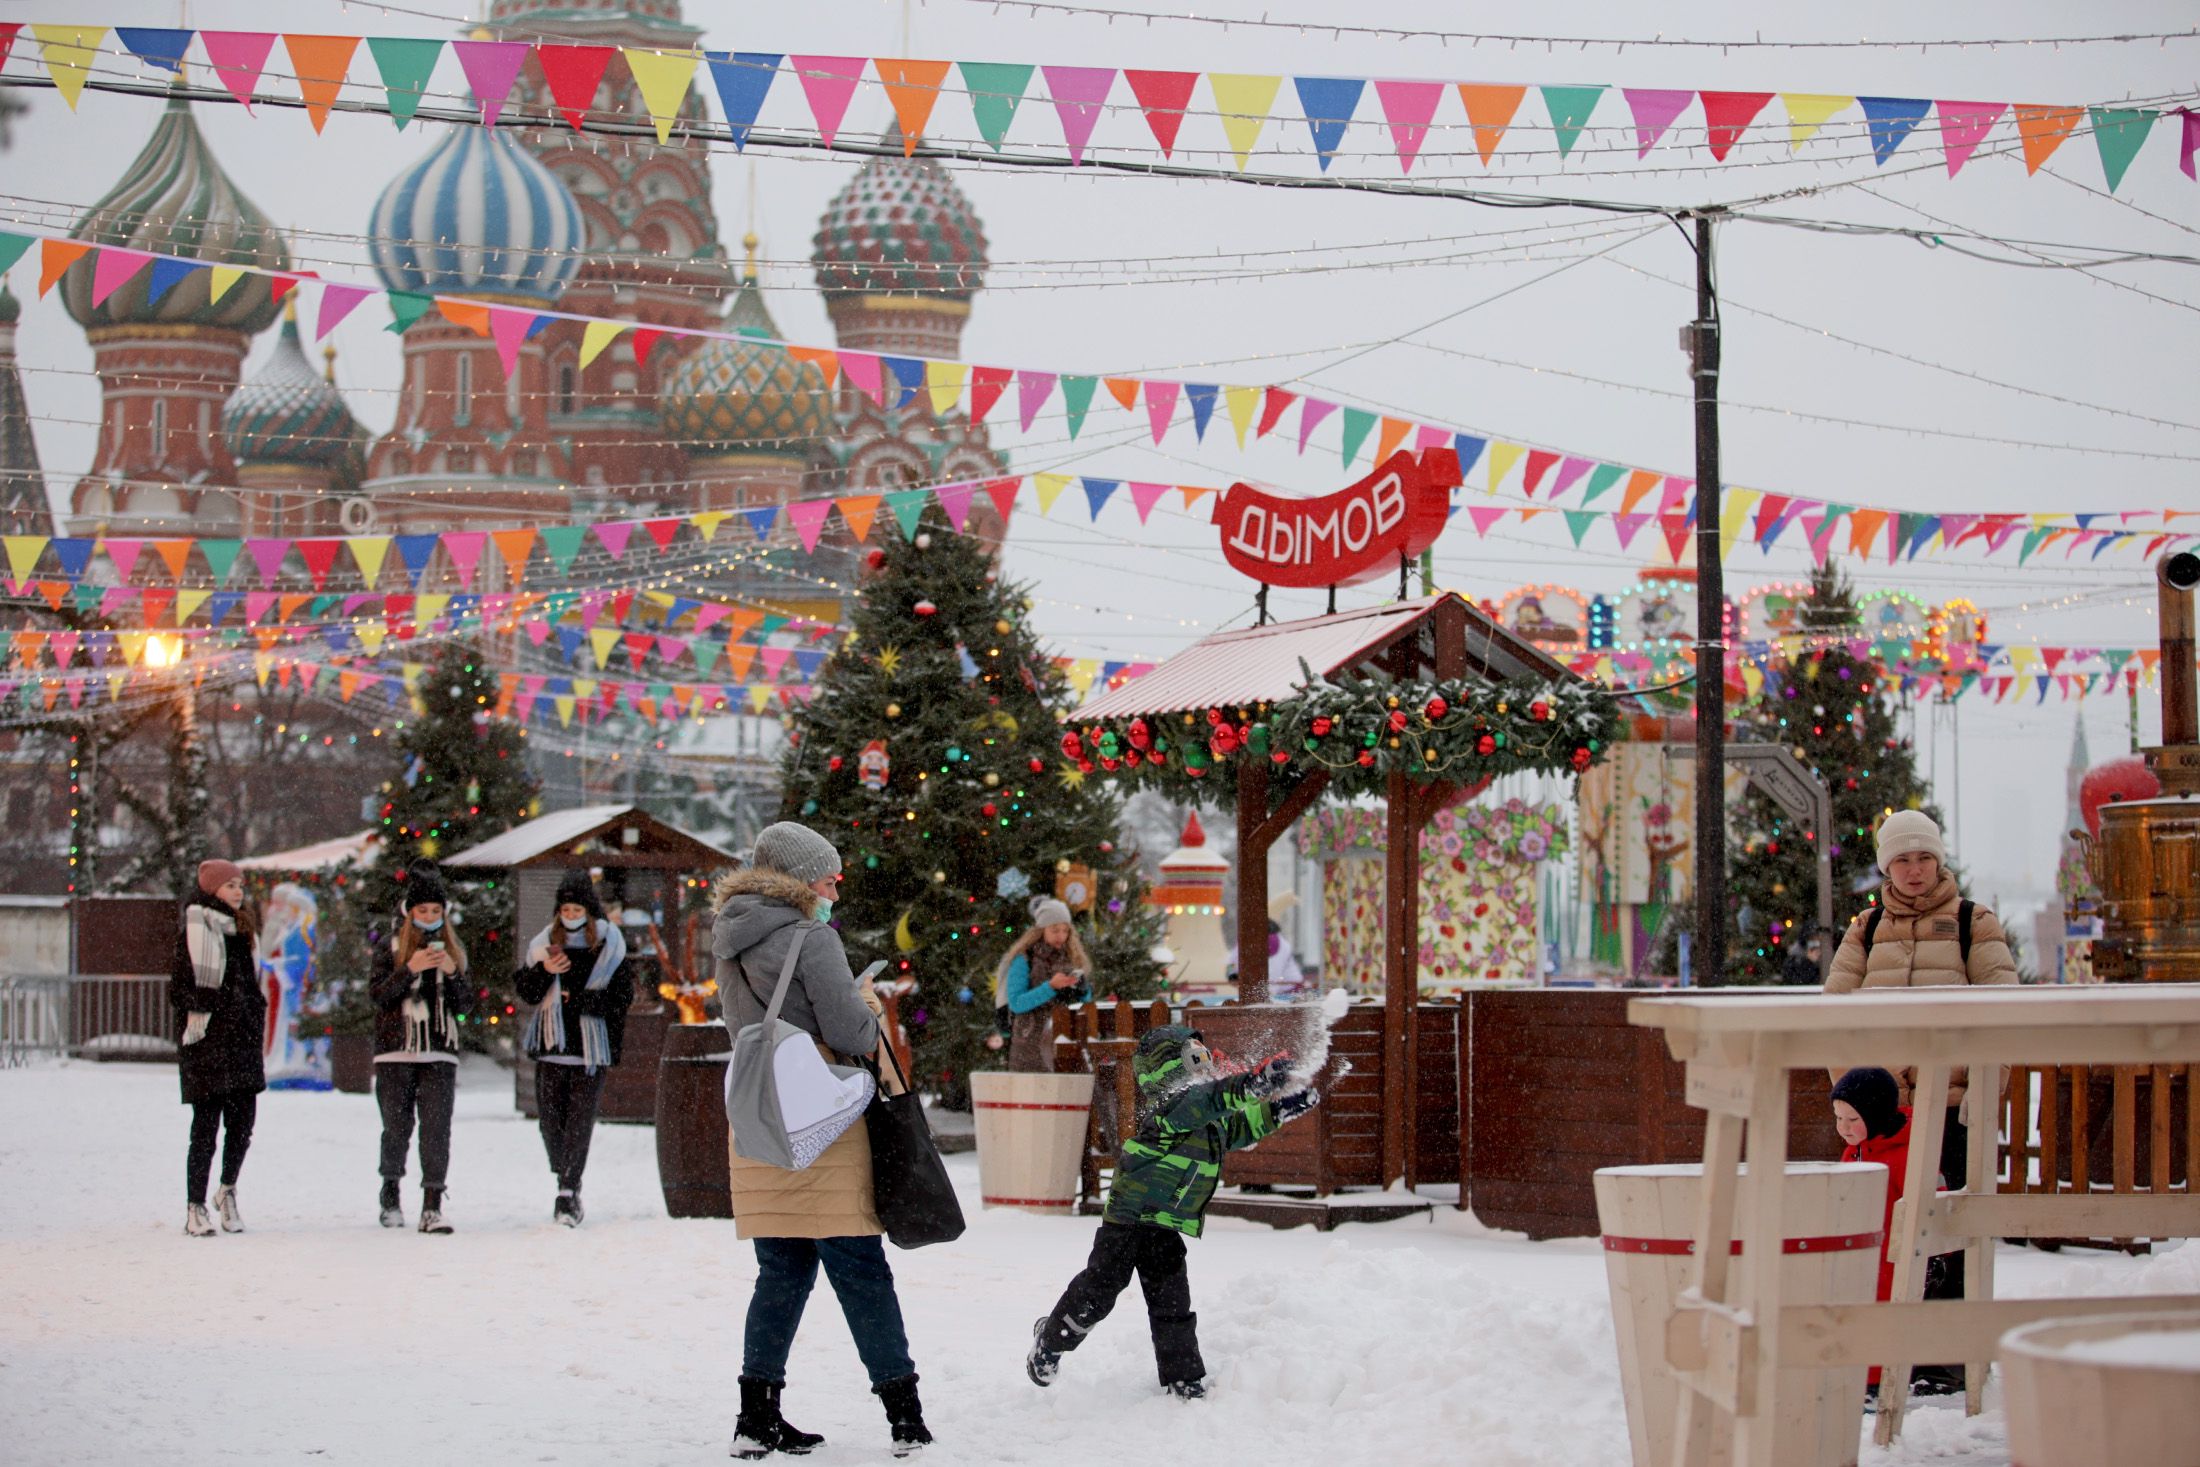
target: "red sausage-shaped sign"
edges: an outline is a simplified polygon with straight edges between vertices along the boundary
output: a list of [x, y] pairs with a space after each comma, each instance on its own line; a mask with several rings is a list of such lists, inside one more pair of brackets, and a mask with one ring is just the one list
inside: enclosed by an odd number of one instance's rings
[[1450, 448], [1396, 452], [1369, 476], [1334, 494], [1308, 499], [1282, 498], [1236, 482], [1217, 502], [1211, 518], [1220, 528], [1224, 555], [1236, 570], [1265, 584], [1302, 588], [1335, 586], [1395, 572], [1402, 557], [1416, 556], [1433, 544], [1447, 521], [1450, 490], [1462, 481], [1456, 454]]

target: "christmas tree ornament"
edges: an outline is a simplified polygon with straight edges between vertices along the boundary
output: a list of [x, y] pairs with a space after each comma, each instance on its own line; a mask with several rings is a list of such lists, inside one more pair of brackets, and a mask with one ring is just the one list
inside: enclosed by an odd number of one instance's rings
[[989, 771], [983, 777], [983, 782], [986, 787], [991, 788], [997, 787], [1001, 780], [997, 773]]
[[932, 535], [928, 532], [920, 532], [914, 537], [913, 544], [917, 550], [929, 550], [932, 545]]
[[902, 711], [901, 705], [897, 702], [889, 702], [884, 709], [885, 716], [890, 719], [898, 719]]
[[1424, 714], [1427, 720], [1432, 723], [1440, 721], [1449, 713], [1449, 704], [1441, 695], [1430, 698], [1424, 709]]
[[937, 604], [927, 598], [916, 601], [911, 608], [914, 614], [922, 618], [928, 618], [936, 614], [938, 610]]
[[865, 553], [864, 562], [867, 569], [875, 572], [882, 569], [886, 563], [886, 553], [881, 549], [873, 546]]
[[[865, 745], [858, 755], [858, 780], [864, 788], [875, 792], [884, 790], [890, 781], [891, 763], [886, 742], [882, 739], [874, 739]], [[890, 704], [889, 716], [893, 716], [894, 710]]]
[[1010, 635], [1014, 629], [1013, 625], [1008, 619], [996, 619], [994, 626], [995, 634], [1005, 636]]
[[941, 869], [935, 869], [931, 874], [931, 879], [934, 884], [944, 884], [947, 878], [946, 872]]
[[996, 880], [996, 895], [1005, 900], [1020, 900], [1030, 894], [1031, 885], [1029, 876], [1019, 868], [1011, 866], [999, 873]]
[[828, 759], [828, 769], [832, 772], [839, 772], [843, 767], [844, 761], [842, 756], [835, 754]]

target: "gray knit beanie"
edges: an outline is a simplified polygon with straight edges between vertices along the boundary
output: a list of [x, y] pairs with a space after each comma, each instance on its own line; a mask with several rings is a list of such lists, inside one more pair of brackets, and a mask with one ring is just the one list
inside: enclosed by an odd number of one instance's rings
[[751, 861], [756, 868], [778, 872], [806, 884], [839, 875], [843, 869], [840, 854], [829, 840], [804, 825], [783, 820], [766, 828], [756, 837]]
[[1042, 928], [1058, 925], [1069, 925], [1072, 920], [1070, 910], [1064, 902], [1054, 898], [1044, 898], [1033, 903], [1033, 925]]

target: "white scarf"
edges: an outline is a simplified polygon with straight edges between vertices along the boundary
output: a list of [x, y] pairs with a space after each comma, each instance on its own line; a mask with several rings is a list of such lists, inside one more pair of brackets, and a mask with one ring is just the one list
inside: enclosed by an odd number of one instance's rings
[[[531, 1015], [522, 1039], [523, 1052], [538, 1055], [562, 1052], [566, 1042], [563, 1015], [562, 977], [554, 975], [550, 989]], [[588, 991], [600, 991], [607, 987], [626, 957], [627, 947], [621, 930], [604, 919], [591, 919], [599, 942], [597, 956], [585, 986]], [[601, 1015], [582, 1015], [581, 1027], [583, 1069], [590, 1073], [611, 1063], [608, 1025]], [[557, 924], [553, 923], [538, 933], [528, 946], [529, 963], [539, 965], [547, 958]]]
[[200, 988], [219, 989], [224, 983], [227, 955], [226, 940], [237, 932], [236, 918], [202, 903], [193, 903], [185, 909], [185, 932], [187, 951], [192, 964], [195, 983]]

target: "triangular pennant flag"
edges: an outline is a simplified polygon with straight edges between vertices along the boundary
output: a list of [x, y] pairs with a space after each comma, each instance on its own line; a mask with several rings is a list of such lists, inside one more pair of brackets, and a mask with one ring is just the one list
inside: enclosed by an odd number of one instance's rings
[[607, 320], [591, 320], [585, 325], [578, 361], [579, 368], [584, 371], [626, 328], [627, 323]]
[[[1486, 492], [1495, 493], [1511, 470], [1525, 452], [1524, 446], [1508, 442], [1498, 441], [1491, 444], [1489, 450], [1489, 464]], [[1379, 451], [1377, 461], [1381, 462], [1384, 456]]]
[[1390, 457], [1403, 443], [1413, 426], [1409, 421], [1385, 416], [1382, 420], [1374, 460], [1377, 465], [1387, 462]]
[[1585, 129], [1606, 87], [1600, 86], [1543, 86], [1539, 88], [1548, 113], [1561, 160], [1568, 155]]
[[95, 307], [105, 302], [107, 298], [149, 264], [154, 257], [146, 252], [107, 246], [99, 249], [94, 261], [91, 301]]
[[957, 405], [970, 370], [966, 363], [934, 360], [924, 364], [924, 381], [928, 392], [931, 411], [935, 417], [944, 417]]
[[803, 500], [789, 502], [785, 507], [788, 518], [795, 527], [805, 552], [814, 552], [832, 507], [831, 500]]
[[783, 57], [780, 53], [706, 52], [705, 54], [736, 151], [743, 150]]
[[1481, 458], [1489, 440], [1485, 438], [1463, 433], [1455, 433], [1452, 440], [1454, 455], [1458, 464], [1459, 471], [1462, 476], [1470, 472]]
[[367, 37], [367, 43], [386, 93], [388, 111], [396, 127], [402, 130], [414, 117], [445, 43], [437, 38], [409, 38]]
[[1363, 79], [1324, 77], [1295, 77], [1294, 83], [1321, 170], [1326, 172], [1338, 151], [1365, 87]]
[[40, 241], [40, 264], [38, 292], [41, 297], [47, 294], [71, 266], [92, 250], [93, 246], [83, 241], [46, 238]]
[[339, 284], [328, 284], [323, 287], [316, 320], [314, 340], [321, 341], [362, 302], [376, 292], [366, 288]]
[[1248, 165], [1250, 156], [1267, 121], [1281, 83], [1281, 76], [1218, 73], [1210, 72], [1208, 79], [1228, 144], [1241, 173]]
[[1146, 523], [1155, 504], [1170, 487], [1167, 483], [1133, 481], [1129, 487], [1141, 526]]
[[392, 321], [387, 330], [403, 334], [436, 304], [432, 296], [409, 292], [391, 291], [386, 294], [386, 301], [392, 315]]
[[1635, 122], [1639, 158], [1647, 155], [1696, 95], [1690, 90], [1627, 88], [1622, 90]]
[[966, 91], [969, 95], [975, 122], [984, 141], [997, 153], [1002, 150], [1007, 132], [1026, 92], [1035, 68], [1028, 64], [971, 62], [956, 63]]
[[392, 537], [403, 568], [412, 587], [416, 589], [429, 562], [440, 542], [436, 534], [415, 534]]
[[1595, 466], [1583, 495], [1584, 506], [1592, 503], [1603, 494], [1609, 491], [1626, 471], [1623, 466], [1611, 464], [1600, 464]]
[[1513, 120], [1526, 91], [1524, 86], [1479, 85], [1460, 83], [1458, 90], [1470, 122], [1479, 156], [1486, 167], [1499, 142]]
[[2007, 109], [2006, 102], [1965, 102], [1942, 100], [1934, 102], [1940, 121], [1943, 146], [1949, 176], [1954, 177]]
[[91, 66], [97, 60], [107, 27], [33, 23], [30, 28], [41, 47], [41, 57], [57, 89], [72, 112], [76, 108]]
[[1861, 96], [1856, 98], [1866, 117], [1876, 164], [1883, 166], [1929, 112], [1931, 105], [1928, 99]]
[[1219, 392], [1218, 385], [1186, 383], [1183, 388], [1184, 397], [1189, 404], [1195, 429], [1195, 438], [1203, 443], [1205, 432], [1210, 421]]
[[[358, 36], [285, 34], [283, 38], [311, 123], [316, 133], [322, 131], [330, 111], [340, 92], [360, 40]], [[208, 33], [210, 53], [212, 36], [216, 33]]]
[[1568, 457], [1560, 467], [1550, 497], [1553, 501], [1564, 495], [1589, 469], [1591, 461], [1578, 457]]
[[876, 57], [873, 63], [899, 125], [905, 156], [910, 156], [921, 141], [950, 66], [950, 61]]
[[362, 579], [362, 585], [371, 590], [376, 585], [391, 542], [388, 536], [363, 536], [350, 538], [347, 542]]
[[[791, 357], [817, 367], [823, 375], [827, 389], [832, 388], [839, 381], [840, 369], [838, 352], [830, 349], [790, 346], [786, 349]], [[637, 361], [641, 356], [641, 348], [637, 346]], [[638, 342], [643, 339], [639, 331], [636, 338]]]
[[151, 542], [153, 548], [166, 567], [172, 580], [180, 581], [183, 577], [188, 560], [196, 542], [188, 539], [163, 539]]
[[2087, 108], [2109, 192], [2114, 193], [2130, 164], [2145, 140], [2158, 114], [2147, 109], [2116, 109], [2095, 106]]
[[1050, 96], [1056, 110], [1073, 166], [1081, 164], [1084, 151], [1099, 118], [1116, 74], [1114, 68], [1050, 66], [1042, 68]]
[[1530, 498], [1535, 495], [1542, 480], [1551, 468], [1557, 464], [1562, 456], [1554, 451], [1532, 449], [1527, 452], [1523, 480], [1524, 491]]
[[935, 496], [958, 534], [965, 530], [971, 501], [976, 489], [975, 484], [966, 482], [939, 486], [935, 491]]
[[[642, 527], [650, 540], [655, 544], [660, 553], [668, 553], [678, 531], [680, 520], [674, 517], [659, 517], [642, 522]], [[667, 621], [676, 620], [681, 613], [676, 609], [667, 613]]]
[[1377, 415], [1362, 409], [1346, 407], [1342, 411], [1342, 462], [1349, 467], [1377, 421]]
[[1491, 528], [1511, 511], [1504, 506], [1488, 506], [1470, 505], [1467, 509], [1468, 515], [1478, 537], [1485, 537]]
[[1622, 496], [1619, 512], [1623, 514], [1632, 512], [1640, 501], [1661, 482], [1661, 476], [1654, 471], [1636, 470], [1630, 474], [1629, 482]]
[[[116, 27], [115, 34], [129, 52], [148, 64], [175, 73], [181, 71], [185, 54], [194, 33], [191, 29]], [[19, 27], [10, 25], [8, 44], [12, 44], [13, 32]], [[5, 60], [6, 46], [0, 44], [0, 62]]]
[[881, 495], [871, 495], [842, 498], [834, 501], [838, 507], [853, 539], [858, 542], [867, 540], [873, 521], [882, 501]]
[[14, 580], [20, 583], [28, 580], [34, 567], [48, 545], [48, 537], [41, 535], [9, 535], [0, 538], [0, 544], [4, 544], [6, 557]]
[[760, 542], [768, 540], [776, 524], [779, 512], [778, 505], [767, 505], [742, 511], [743, 516], [750, 524], [756, 539]]
[[1123, 75], [1140, 107], [1151, 132], [1166, 158], [1173, 157], [1173, 148], [1199, 76], [1198, 72], [1147, 70], [1126, 70]]
[[611, 46], [538, 43], [535, 48], [537, 62], [548, 86], [553, 104], [571, 127], [578, 131], [583, 129], [611, 60], [619, 49]]
[[2189, 179], [2200, 178], [2200, 174], [2196, 174], [2195, 155], [2200, 149], [2200, 113], [2190, 108], [2180, 108], [2179, 113], [2182, 125], [2179, 168]]
[[889, 492], [884, 497], [886, 505], [906, 540], [914, 537], [926, 506], [931, 497], [930, 490], [915, 488]]
[[880, 360], [886, 375], [884, 380], [891, 380], [896, 388], [891, 408], [896, 411], [906, 409], [925, 385], [925, 363], [922, 359], [894, 356], [882, 356]]
[[1311, 434], [1318, 425], [1337, 409], [1337, 405], [1331, 402], [1306, 396], [1302, 401], [1298, 435], [1298, 450], [1302, 454], [1306, 451]]
[[1261, 410], [1255, 434], [1256, 437], [1264, 437], [1273, 431], [1290, 404], [1297, 399], [1297, 394], [1277, 386], [1269, 386], [1264, 390]]
[[838, 355], [842, 372], [853, 385], [874, 403], [884, 407], [885, 397], [882, 364], [879, 357], [869, 353], [841, 351]]
[[271, 584], [279, 579], [282, 567], [294, 543], [287, 539], [260, 539], [246, 542], [246, 547], [256, 568], [262, 586]]
[[1106, 502], [1121, 485], [1121, 481], [1089, 477], [1081, 478], [1081, 485], [1087, 497], [1090, 517], [1095, 520]]
[[1170, 424], [1182, 385], [1174, 381], [1150, 380], [1145, 383], [1145, 399], [1149, 425], [1153, 442], [1158, 445], [1162, 442]]
[[1854, 104], [1856, 98], [1846, 95], [1799, 93], [1781, 93], [1781, 99], [1788, 113], [1792, 151], [1798, 149], [1821, 129], [1833, 115]]
[[612, 521], [597, 524], [593, 527], [597, 538], [604, 546], [613, 561], [619, 561], [623, 558], [634, 527], [633, 521]]
[[700, 53], [693, 51], [660, 51], [649, 49], [621, 48], [660, 144], [667, 143], [687, 99], [694, 74], [701, 61]]
[[28, 250], [34, 239], [30, 236], [8, 233], [0, 233], [0, 274], [5, 274]]
[[1244, 448], [1247, 432], [1263, 394], [1260, 387], [1230, 386], [1224, 392], [1227, 410], [1240, 448]]
[[1021, 486], [1021, 477], [1009, 477], [990, 480], [983, 485], [984, 490], [991, 501], [1004, 525], [1012, 517], [1016, 498]]
[[831, 145], [844, 118], [849, 102], [865, 68], [864, 57], [796, 55], [789, 58], [789, 63], [797, 74], [820, 134], [827, 146]]
[[1072, 480], [1072, 476], [1059, 474], [1041, 473], [1031, 476], [1038, 502], [1040, 513], [1044, 515], [1050, 512], [1052, 504]]
[[1017, 373], [1019, 420], [1024, 432], [1030, 431], [1042, 406], [1053, 391], [1057, 376], [1053, 373], [1020, 368]]
[[1746, 128], [1770, 101], [1773, 93], [1706, 91], [1701, 94], [1707, 125], [1707, 143], [1715, 159], [1723, 162]]
[[1141, 384], [1138, 379], [1125, 377], [1108, 377], [1101, 379], [1110, 394], [1125, 411], [1133, 410], [1136, 405]]
[[490, 331], [505, 376], [508, 380], [515, 371], [518, 351], [533, 332], [538, 317], [530, 311], [499, 308], [491, 308], [489, 312]]
[[167, 256], [154, 257], [147, 284], [146, 300], [148, 305], [155, 305], [179, 282], [196, 271], [205, 267], [199, 261], [179, 259]]
[[2033, 175], [2048, 160], [2084, 117], [2084, 109], [2077, 107], [2020, 105], [2014, 110], [2028, 173]]
[[1374, 85], [1403, 172], [1409, 173], [1424, 142], [1443, 92], [1443, 82], [1376, 80]]
[[1063, 375], [1059, 379], [1069, 437], [1073, 440], [1077, 437], [1086, 418], [1097, 383], [1096, 377], [1080, 375]]
[[482, 125], [493, 126], [516, 80], [520, 67], [532, 48], [527, 43], [483, 40], [459, 40], [451, 42], [479, 108]]
[[589, 527], [574, 525], [542, 527], [540, 534], [544, 547], [557, 571], [562, 575], [567, 572], [580, 549]]
[[490, 320], [491, 306], [476, 302], [439, 296], [434, 299], [438, 312], [452, 324], [462, 326], [483, 337], [490, 337], [492, 328]]
[[313, 585], [317, 591], [324, 590], [328, 576], [343, 545], [339, 539], [314, 539], [298, 541], [298, 550], [307, 567]]
[[1587, 530], [1601, 517], [1597, 512], [1568, 509], [1563, 512], [1573, 543], [1577, 548], [1581, 546]]

